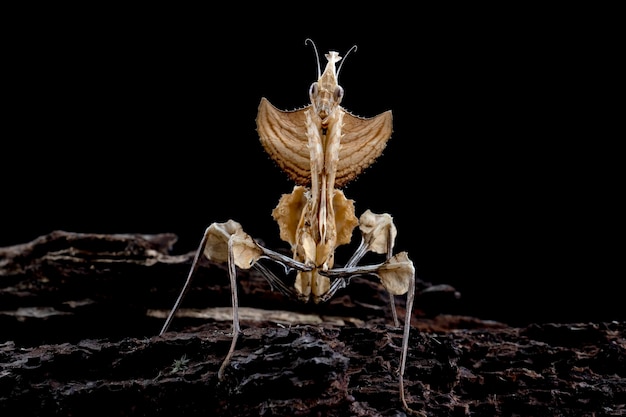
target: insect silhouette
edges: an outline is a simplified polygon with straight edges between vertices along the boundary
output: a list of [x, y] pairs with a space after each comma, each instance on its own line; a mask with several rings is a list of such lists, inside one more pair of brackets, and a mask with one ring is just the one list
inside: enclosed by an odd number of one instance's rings
[[[353, 200], [346, 198], [341, 188], [354, 179], [380, 156], [392, 132], [392, 115], [390, 110], [371, 118], [356, 117], [340, 106], [345, 91], [337, 82], [342, 63], [337, 67], [342, 58], [336, 50], [326, 53], [327, 65], [322, 73], [316, 46], [309, 38], [304, 44], [311, 43], [316, 54], [318, 78], [309, 88], [310, 103], [301, 109], [290, 111], [278, 110], [266, 98], [261, 99], [256, 120], [259, 137], [264, 149], [295, 183], [292, 193], [282, 195], [272, 214], [279, 227], [281, 239], [290, 245], [292, 253], [290, 257], [264, 247], [243, 231], [239, 223], [232, 220], [222, 223], [212, 223], [205, 231], [183, 288], [160, 333], [166, 332], [196, 272], [202, 255], [213, 261], [227, 264], [231, 290], [233, 314], [233, 336], [230, 348], [218, 372], [221, 380], [233, 354], [241, 330], [238, 317], [237, 268], [246, 269], [254, 268], [260, 271], [274, 289], [305, 302], [327, 302], [339, 289], [347, 287], [354, 276], [377, 277], [390, 295], [394, 325], [399, 325], [393, 296], [406, 294], [404, 329], [398, 374], [400, 399], [404, 408], [413, 412], [406, 403], [403, 377], [407, 357], [410, 326], [415, 287], [415, 269], [406, 252], [392, 254], [397, 231], [391, 216], [387, 213], [376, 214], [367, 209], [357, 220]], [[335, 267], [335, 251], [338, 246], [348, 244], [357, 225], [361, 233], [361, 242], [349, 260], [341, 267]], [[273, 262], [283, 266], [286, 275], [296, 273], [293, 286], [288, 286], [267, 264]], [[383, 262], [371, 265], [358, 265], [368, 251], [384, 255]], [[354, 45], [346, 54], [356, 50]]]

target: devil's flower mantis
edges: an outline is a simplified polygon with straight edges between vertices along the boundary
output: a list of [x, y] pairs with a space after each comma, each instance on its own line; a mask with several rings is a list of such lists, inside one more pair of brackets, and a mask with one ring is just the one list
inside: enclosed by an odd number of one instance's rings
[[[341, 188], [356, 177], [380, 156], [392, 132], [392, 113], [388, 111], [371, 118], [356, 117], [340, 106], [344, 92], [337, 79], [342, 65], [336, 66], [342, 58], [337, 52], [331, 51], [325, 55], [327, 62], [325, 70], [321, 72], [317, 50], [312, 42], [318, 62], [318, 79], [309, 87], [310, 104], [295, 111], [281, 111], [263, 97], [258, 108], [257, 130], [264, 149], [295, 183], [292, 192], [281, 197], [272, 214], [278, 224], [281, 238], [291, 246], [292, 258], [266, 248], [244, 232], [240, 224], [232, 220], [222, 223], [213, 223], [206, 229], [184, 286], [161, 331], [166, 332], [185, 294], [203, 256], [213, 261], [227, 264], [232, 297], [233, 317], [233, 339], [229, 350], [218, 372], [218, 378], [223, 378], [241, 332], [238, 315], [237, 278], [236, 268], [259, 270], [275, 289], [306, 302], [320, 303], [329, 300], [338, 289], [346, 287], [355, 275], [377, 276], [390, 295], [394, 325], [399, 326], [393, 299], [395, 295], [407, 295], [402, 348], [398, 373], [400, 401], [407, 411], [413, 412], [406, 403], [403, 378], [408, 349], [408, 343], [415, 288], [415, 269], [406, 252], [392, 254], [397, 231], [390, 214], [376, 214], [367, 209], [357, 220], [353, 200], [347, 199]], [[334, 253], [337, 247], [350, 242], [353, 231], [358, 225], [362, 236], [360, 244], [350, 259], [341, 267], [335, 267]], [[263, 263], [272, 261], [283, 266], [288, 274], [293, 270], [296, 275], [293, 287], [289, 286]], [[384, 262], [373, 265], [358, 265], [367, 251], [385, 255]]]

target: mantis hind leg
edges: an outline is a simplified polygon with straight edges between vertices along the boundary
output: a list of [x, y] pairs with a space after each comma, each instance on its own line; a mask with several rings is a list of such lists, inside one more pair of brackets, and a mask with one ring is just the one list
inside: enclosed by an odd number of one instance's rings
[[242, 333], [240, 328], [238, 312], [238, 297], [236, 279], [236, 267], [234, 257], [233, 247], [232, 246], [233, 238], [232, 235], [228, 242], [228, 273], [230, 281], [233, 315], [233, 320], [232, 329], [233, 333], [230, 348], [218, 371], [218, 379], [222, 381], [225, 369], [228, 365], [236, 347], [237, 341], [240, 334]]
[[184, 297], [188, 291], [191, 283], [198, 269], [199, 261], [202, 256], [207, 243], [207, 232], [205, 231], [202, 239], [193, 261], [185, 283], [178, 297], [165, 322], [159, 334], [159, 335], [163, 335], [169, 328], [174, 317], [181, 304]]
[[[230, 282], [233, 314], [233, 322], [232, 326], [233, 334], [231, 345], [227, 354], [218, 371], [218, 379], [222, 380], [224, 375], [224, 370], [227, 367], [234, 352], [238, 338], [241, 332], [238, 313], [238, 298], [236, 280], [236, 267], [234, 259], [233, 244], [233, 237], [231, 236], [228, 241], [228, 273]], [[195, 256], [190, 270], [185, 283], [159, 334], [162, 335], [167, 331], [186, 294], [187, 293], [199, 267], [200, 259], [203, 255], [206, 247], [209, 234], [207, 229], [204, 234]]]

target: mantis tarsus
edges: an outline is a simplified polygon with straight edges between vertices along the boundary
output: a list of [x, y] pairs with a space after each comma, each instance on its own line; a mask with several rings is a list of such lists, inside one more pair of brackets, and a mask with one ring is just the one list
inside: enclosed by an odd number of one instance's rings
[[[368, 209], [357, 220], [353, 200], [347, 199], [340, 188], [355, 178], [381, 154], [392, 132], [392, 116], [389, 110], [371, 118], [363, 118], [352, 115], [340, 106], [344, 92], [337, 79], [342, 65], [335, 66], [342, 58], [335, 50], [326, 54], [327, 64], [322, 74], [315, 44], [307, 39], [313, 45], [318, 65], [318, 79], [309, 87], [310, 104], [298, 110], [284, 111], [277, 109], [264, 97], [258, 107], [257, 130], [264, 149], [296, 184], [290, 194], [284, 194], [272, 213], [279, 226], [281, 239], [290, 244], [293, 256], [289, 257], [263, 247], [244, 232], [240, 224], [232, 220], [222, 223], [213, 223], [205, 231], [184, 286], [161, 331], [166, 332], [187, 290], [203, 254], [210, 260], [227, 264], [232, 297], [233, 317], [233, 336], [230, 348], [218, 372], [218, 378], [223, 378], [241, 332], [238, 315], [237, 276], [236, 268], [259, 270], [275, 289], [306, 302], [320, 303], [329, 300], [339, 289], [348, 286], [352, 277], [359, 275], [377, 276], [390, 295], [394, 324], [400, 326], [393, 301], [395, 295], [407, 295], [402, 348], [398, 373], [400, 399], [404, 408], [413, 413], [406, 403], [403, 378], [408, 349], [408, 343], [415, 288], [415, 269], [406, 252], [393, 254], [396, 229], [390, 214], [374, 214]], [[335, 267], [334, 256], [337, 247], [350, 242], [353, 230], [358, 225], [362, 235], [361, 244], [342, 268]], [[272, 261], [284, 267], [286, 274], [296, 271], [294, 287], [289, 286], [261, 261]], [[367, 251], [385, 255], [384, 262], [373, 265], [358, 265]]]

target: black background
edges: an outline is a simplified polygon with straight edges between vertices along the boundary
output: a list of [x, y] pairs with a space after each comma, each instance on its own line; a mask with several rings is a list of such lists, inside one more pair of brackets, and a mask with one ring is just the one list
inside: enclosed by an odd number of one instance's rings
[[246, 17], [235, 7], [230, 11], [204, 10], [42, 10], [16, 14], [3, 59], [5, 103], [1, 160], [0, 247], [23, 243], [54, 230], [107, 233], [177, 233], [176, 253], [195, 249], [205, 228], [213, 221], [238, 220], [249, 234], [275, 248], [282, 244], [270, 213], [282, 193], [290, 192], [292, 184], [263, 151], [255, 131], [256, 108], [262, 96], [286, 111], [308, 104], [308, 87], [316, 77], [315, 53], [304, 39], [313, 38], [325, 66], [324, 52], [336, 50], [343, 54], [357, 44], [345, 61], [338, 79], [345, 90], [343, 107], [357, 115], [370, 117], [389, 109], [394, 113], [394, 132], [381, 158], [343, 191], [356, 202], [357, 215], [368, 209], [392, 214], [398, 229], [396, 250], [407, 250], [421, 280], [455, 286], [462, 294], [459, 312], [513, 323], [626, 319], [619, 289], [624, 276], [623, 259], [623, 153], [617, 146], [623, 139], [623, 126], [614, 132], [609, 126], [623, 118], [614, 103], [624, 97], [616, 92], [618, 53], [606, 46], [614, 41], [611, 25], [597, 21], [605, 16], [578, 11], [492, 11], [487, 15], [478, 10], [405, 11], [380, 8], [365, 16], [320, 7], [287, 17], [268, 18], [246, 8]]

